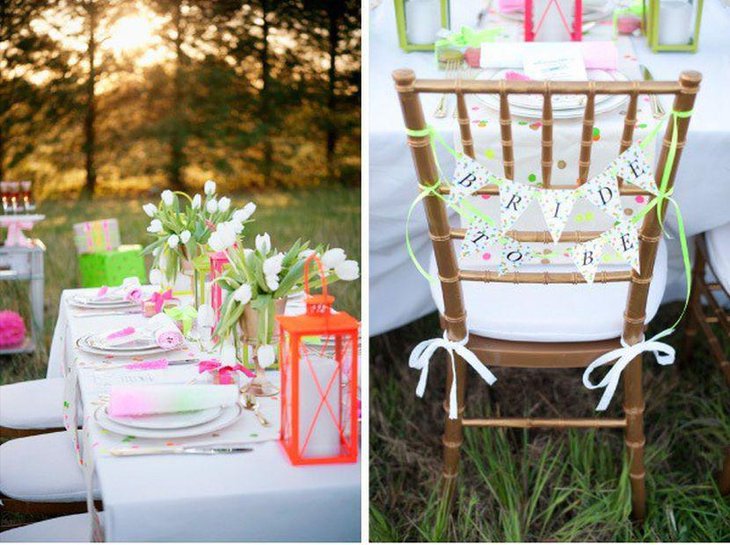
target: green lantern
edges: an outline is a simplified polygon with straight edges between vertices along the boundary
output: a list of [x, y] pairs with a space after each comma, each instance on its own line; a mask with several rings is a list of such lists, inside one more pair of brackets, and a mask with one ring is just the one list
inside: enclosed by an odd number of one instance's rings
[[696, 52], [698, 46], [703, 0], [647, 0], [649, 8], [645, 10], [646, 20], [646, 33], [651, 49], [655, 52], [669, 51], [680, 52]]
[[450, 11], [449, 0], [394, 0], [397, 26], [400, 47], [405, 51], [432, 51], [440, 30], [450, 28]]

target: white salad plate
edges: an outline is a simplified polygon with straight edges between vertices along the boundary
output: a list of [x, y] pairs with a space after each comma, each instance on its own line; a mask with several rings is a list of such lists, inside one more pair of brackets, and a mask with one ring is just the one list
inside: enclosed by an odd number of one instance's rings
[[187, 427], [164, 429], [147, 429], [128, 426], [111, 420], [107, 414], [104, 406], [98, 408], [94, 413], [94, 421], [103, 429], [118, 434], [138, 438], [161, 439], [170, 439], [197, 436], [218, 431], [229, 426], [241, 417], [243, 408], [238, 404], [221, 408], [221, 413], [215, 418], [207, 422]]
[[112, 416], [105, 412], [105, 416], [112, 422], [132, 428], [159, 430], [178, 429], [201, 425], [209, 422], [219, 417], [223, 411], [223, 407], [215, 407], [201, 410], [138, 416]]
[[[511, 95], [509, 98], [511, 114], [516, 116], [537, 119], [542, 119], [542, 95]], [[564, 100], [562, 96], [553, 95], [553, 119], [567, 119], [584, 117], [585, 97], [565, 97], [571, 100]], [[628, 99], [628, 95], [597, 95], [595, 101], [595, 114], [599, 114], [614, 110], [624, 104]], [[590, 80], [597, 81], [630, 81], [625, 75], [618, 71], [588, 70], [587, 73]], [[499, 110], [499, 96], [495, 94], [482, 94], [477, 96], [480, 101], [488, 107], [495, 110]], [[476, 80], [495, 80], [504, 79], [505, 73], [511, 69], [505, 69], [492, 73], [485, 71], [478, 73]]]
[[123, 350], [118, 350], [110, 348], [106, 349], [102, 349], [92, 345], [89, 342], [89, 338], [94, 336], [94, 334], [89, 334], [78, 339], [76, 343], [78, 349], [91, 354], [107, 356], [122, 356], [126, 357], [139, 356], [146, 356], [185, 349], [187, 347], [184, 343], [174, 348], [168, 349], [163, 348], [156, 345], [154, 347], [147, 349]]
[[105, 337], [109, 332], [101, 334], [93, 334], [86, 337], [86, 343], [92, 348], [100, 350], [115, 352], [131, 352], [143, 350], [151, 350], [160, 348], [156, 341], [151, 335], [135, 336], [135, 338], [123, 344], [111, 345]]

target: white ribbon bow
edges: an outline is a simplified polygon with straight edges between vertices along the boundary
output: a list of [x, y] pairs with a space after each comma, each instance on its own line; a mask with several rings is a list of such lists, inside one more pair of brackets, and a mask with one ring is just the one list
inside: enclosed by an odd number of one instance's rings
[[[674, 330], [666, 330], [647, 340], [643, 339], [636, 344], [630, 346], [621, 338], [622, 348], [615, 349], [601, 356], [592, 362], [586, 369], [583, 375], [583, 385], [589, 389], [606, 388], [595, 410], [603, 411], [607, 408], [617, 388], [621, 374], [627, 365], [637, 356], [642, 353], [651, 351], [660, 365], [664, 366], [673, 364], [675, 359], [675, 349], [666, 343], [658, 342], [659, 339], [670, 334]], [[617, 360], [599, 383], [593, 384], [590, 380], [590, 374], [597, 368], [607, 364], [613, 360]]]
[[454, 352], [460, 356], [491, 386], [497, 379], [479, 359], [465, 346], [468, 341], [468, 334], [460, 341], [448, 340], [447, 331], [442, 338], [429, 339], [418, 344], [411, 353], [409, 359], [409, 367], [422, 372], [415, 392], [418, 397], [423, 397], [427, 381], [430, 360], [436, 349], [443, 348], [448, 352], [451, 360], [452, 372], [452, 380], [449, 397], [449, 419], [458, 419], [456, 375]]

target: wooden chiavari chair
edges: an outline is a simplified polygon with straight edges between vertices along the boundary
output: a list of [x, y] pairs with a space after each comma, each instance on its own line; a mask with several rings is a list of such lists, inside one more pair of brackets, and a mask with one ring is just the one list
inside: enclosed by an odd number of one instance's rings
[[[639, 95], [674, 95], [673, 110], [686, 113], [677, 119], [678, 141], [668, 189], [672, 187], [701, 78], [698, 72], [683, 72], [678, 81], [584, 82], [418, 80], [412, 70], [396, 70], [393, 75], [406, 127], [412, 133], [422, 134], [427, 127], [420, 99], [420, 93], [455, 94], [462, 149], [467, 156], [474, 158], [474, 149], [466, 100], [466, 94], [499, 94], [501, 135], [504, 177], [514, 179], [514, 157], [509, 96], [513, 94], [541, 94], [545, 97], [541, 121], [542, 187], [566, 190], [569, 186], [551, 186], [553, 160], [553, 115], [550, 97], [554, 95], [586, 95], [586, 103], [583, 121], [579, 168], [579, 184], [587, 182], [590, 164], [596, 94], [628, 95], [628, 102], [619, 152], [625, 151], [632, 143]], [[642, 356], [637, 356], [624, 371], [624, 418], [599, 418], [465, 418], [464, 413], [466, 362], [456, 354], [457, 419], [446, 418], [443, 440], [444, 452], [443, 489], [445, 502], [452, 502], [464, 427], [571, 428], [623, 428], [629, 460], [633, 518], [641, 521], [645, 516], [645, 487], [642, 370]], [[460, 269], [453, 241], [464, 237], [464, 230], [451, 228], [444, 199], [430, 195], [423, 199], [444, 303], [442, 319], [448, 338], [453, 341], [463, 340], [468, 334], [467, 319], [461, 283], [465, 281], [546, 284], [572, 284], [586, 281], [578, 272], [514, 272], [499, 276], [496, 271]], [[590, 342], [522, 342], [482, 337], [471, 334], [466, 347], [489, 367], [557, 368], [585, 368], [597, 357], [620, 346], [620, 338]], [[599, 272], [595, 282], [629, 282], [622, 338], [630, 346], [642, 341], [645, 327], [645, 310], [661, 233], [660, 218], [667, 212], [666, 202], [647, 213], [639, 230], [640, 274], [632, 270]], [[439, 175], [428, 134], [408, 137], [419, 185], [429, 187], [438, 183]], [[673, 123], [669, 120], [656, 168], [658, 183], [669, 155]], [[510, 236], [521, 242], [550, 241], [549, 232], [510, 232]], [[583, 242], [601, 234], [575, 231], [562, 233], [561, 242]], [[628, 184], [620, 184], [621, 195], [652, 195]], [[477, 190], [476, 195], [499, 195], [499, 187], [489, 185]], [[452, 384], [453, 370], [448, 364], [447, 385]], [[450, 193], [449, 187], [437, 186], [442, 196]], [[449, 413], [448, 394], [443, 408]]]
[[[700, 234], [696, 240], [696, 248], [692, 288], [689, 310], [690, 313], [685, 332], [685, 343], [683, 349], [683, 361], [689, 363], [692, 359], [692, 350], [697, 333], [699, 329], [707, 339], [711, 355], [716, 362], [725, 379], [726, 385], [730, 388], [730, 359], [723, 347], [723, 343], [713, 330], [711, 324], [717, 324], [725, 340], [725, 344], [730, 350], [730, 318], [727, 311], [722, 307], [714, 293], [723, 292], [730, 298], [730, 292], [724, 287], [719, 275], [713, 266], [711, 257], [708, 251], [705, 234]], [[730, 494], [730, 446], [726, 451], [722, 468], [718, 475], [718, 485], [720, 492], [724, 495]], [[701, 305], [703, 296], [707, 303], [709, 312]], [[706, 272], [711, 272], [712, 281], [707, 281]], [[725, 280], [726, 285], [730, 280]]]

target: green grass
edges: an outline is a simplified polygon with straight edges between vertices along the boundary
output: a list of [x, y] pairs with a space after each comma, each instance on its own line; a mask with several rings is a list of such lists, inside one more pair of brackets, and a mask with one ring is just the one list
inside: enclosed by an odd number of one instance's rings
[[[150, 240], [145, 231], [149, 220], [140, 209], [144, 203], [157, 197], [148, 199], [124, 197], [97, 199], [90, 203], [76, 200], [46, 201], [40, 204], [38, 212], [46, 215], [46, 219], [33, 229], [32, 235], [42, 240], [47, 248], [45, 259], [45, 304], [44, 343], [34, 355], [0, 356], [0, 384], [45, 377], [48, 350], [56, 321], [60, 294], [64, 289], [80, 287], [76, 253], [71, 225], [82, 221], [115, 217], [119, 220], [122, 242], [146, 244]], [[255, 221], [246, 227], [246, 244], [252, 245], [256, 234], [267, 231], [271, 234], [273, 246], [285, 247], [300, 238], [344, 248], [348, 255], [360, 262], [360, 190], [333, 186], [306, 190], [278, 191], [232, 195], [234, 204], [241, 206], [250, 200], [257, 202], [258, 208], [254, 216]], [[21, 311], [29, 324], [27, 302], [27, 285], [23, 283], [0, 282], [0, 308]], [[332, 291], [337, 298], [336, 307], [360, 317], [360, 281], [334, 284]]]
[[[408, 369], [407, 355], [418, 341], [439, 335], [437, 317], [432, 315], [371, 340], [370, 391], [370, 537], [372, 541], [687, 541], [727, 542], [730, 538], [730, 500], [721, 497], [711, 477], [722, 461], [724, 447], [730, 444], [730, 396], [722, 378], [709, 357], [703, 338], [699, 341], [691, 364], [660, 369], [649, 355], [645, 359], [648, 518], [640, 527], [630, 522], [630, 490], [621, 432], [608, 430], [588, 431], [466, 429], [454, 513], [444, 513], [437, 491], [442, 455], [440, 440], [443, 424], [444, 365], [432, 366], [426, 396], [419, 400], [414, 394], [418, 373]], [[492, 389], [484, 386], [472, 372], [467, 394], [467, 415], [591, 416], [599, 396], [582, 387], [580, 370], [539, 370], [497, 369], [498, 381]], [[676, 304], [663, 307], [651, 328], [654, 333], [670, 325], [679, 313]], [[622, 397], [617, 394], [606, 416], [617, 416]], [[682, 341], [681, 331], [668, 339], [676, 348]]]

